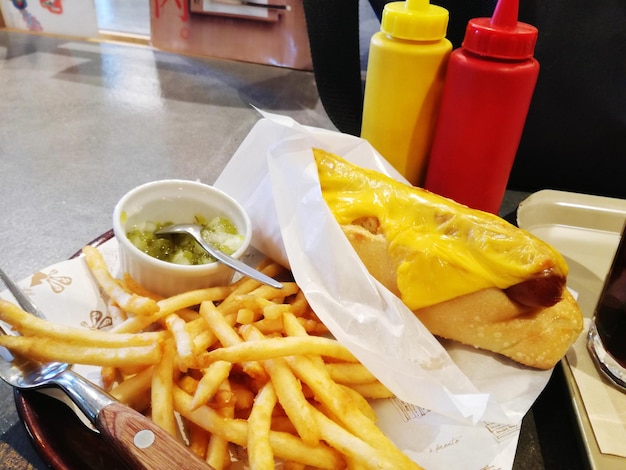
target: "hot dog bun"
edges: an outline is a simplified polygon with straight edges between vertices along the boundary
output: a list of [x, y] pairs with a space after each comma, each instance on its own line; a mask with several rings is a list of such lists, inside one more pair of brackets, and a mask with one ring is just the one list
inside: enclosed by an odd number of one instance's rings
[[581, 332], [583, 327], [582, 315], [577, 303], [566, 288], [563, 292], [563, 299], [552, 307], [526, 307], [511, 300], [501, 289], [489, 288], [415, 311], [414, 313], [430, 331], [435, 335], [506, 356], [521, 364], [540, 369], [550, 369], [562, 358]]
[[[549, 307], [524, 305], [511, 299], [502, 289], [490, 287], [412, 311], [428, 329], [434, 335], [506, 356], [521, 364], [540, 369], [550, 369], [561, 359], [582, 331], [583, 325], [582, 315], [578, 305], [567, 289], [561, 291], [561, 300]], [[388, 254], [388, 243], [382, 234], [374, 234], [362, 226], [353, 224], [341, 227], [371, 275], [397, 295], [401, 296], [397, 286], [397, 265]]]
[[323, 196], [353, 247], [371, 274], [391, 291], [398, 295], [433, 334], [506, 356], [521, 364], [540, 369], [549, 369], [561, 359], [583, 329], [582, 314], [577, 304], [565, 287], [567, 265], [559, 253], [541, 240], [493, 215], [470, 209], [421, 189], [401, 184], [379, 173], [357, 167], [334, 155], [314, 149]]

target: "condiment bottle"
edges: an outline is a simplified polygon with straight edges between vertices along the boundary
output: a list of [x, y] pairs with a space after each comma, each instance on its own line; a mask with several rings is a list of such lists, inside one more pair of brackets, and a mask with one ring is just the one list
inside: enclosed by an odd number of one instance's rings
[[518, 148], [539, 71], [539, 63], [533, 56], [538, 32], [535, 27], [518, 21], [519, 0], [499, 0], [492, 18], [477, 18], [469, 21], [462, 46], [452, 52], [448, 65], [440, 111], [433, 141], [425, 185], [426, 189], [471, 207], [498, 214]]
[[420, 185], [424, 182], [426, 166], [442, 92], [446, 64], [452, 49], [450, 41], [445, 38], [448, 22], [448, 11], [441, 7], [429, 4], [428, 0], [409, 0], [389, 3], [384, 7], [380, 30], [371, 37], [366, 79], [361, 137], [365, 139], [391, 164], [413, 184]]

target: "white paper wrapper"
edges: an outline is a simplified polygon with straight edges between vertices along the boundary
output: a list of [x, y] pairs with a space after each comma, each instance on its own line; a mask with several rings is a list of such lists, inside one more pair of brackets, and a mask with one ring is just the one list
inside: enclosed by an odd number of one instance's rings
[[341, 156], [356, 164], [383, 172], [399, 180], [404, 180], [366, 141], [353, 136], [302, 126], [287, 117], [263, 113], [263, 117], [245, 139], [215, 184], [243, 204], [251, 218], [254, 226], [253, 245], [262, 252], [291, 268], [297, 281], [317, 314], [336, 338], [349, 348], [376, 376], [402, 400], [465, 423], [474, 424], [480, 421], [514, 424], [519, 423], [549, 379], [551, 371], [536, 371], [514, 365], [491, 354], [454, 344], [444, 347], [427, 331], [402, 302], [371, 277], [346, 239], [322, 198], [311, 148], [318, 147]]

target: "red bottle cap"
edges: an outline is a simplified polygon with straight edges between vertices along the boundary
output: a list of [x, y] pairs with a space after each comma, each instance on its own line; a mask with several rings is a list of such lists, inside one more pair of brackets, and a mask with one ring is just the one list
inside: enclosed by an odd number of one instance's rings
[[492, 18], [476, 18], [469, 21], [462, 46], [467, 50], [476, 54], [502, 59], [522, 60], [533, 57], [538, 34], [538, 30], [534, 26], [518, 21], [519, 0], [499, 0], [497, 4]]

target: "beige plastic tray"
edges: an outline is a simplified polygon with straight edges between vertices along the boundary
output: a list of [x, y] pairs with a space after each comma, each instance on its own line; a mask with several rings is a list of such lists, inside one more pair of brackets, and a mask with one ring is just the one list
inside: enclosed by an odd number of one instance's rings
[[[521, 203], [518, 209], [517, 219], [518, 225], [551, 244], [565, 256], [571, 269], [568, 278], [568, 285], [578, 293], [578, 301], [585, 317], [591, 317], [602, 289], [604, 279], [609, 269], [618, 245], [620, 233], [626, 219], [626, 200], [549, 190], [544, 190], [533, 194]], [[576, 415], [585, 444], [591, 467], [595, 469], [626, 469], [626, 458], [601, 453], [579, 388], [569, 361], [564, 358], [563, 363], [568, 387], [571, 393]], [[591, 374], [599, 374], [594, 368], [588, 368]], [[584, 351], [577, 351], [582, 355]]]

